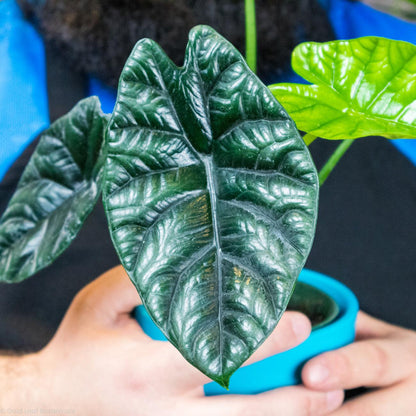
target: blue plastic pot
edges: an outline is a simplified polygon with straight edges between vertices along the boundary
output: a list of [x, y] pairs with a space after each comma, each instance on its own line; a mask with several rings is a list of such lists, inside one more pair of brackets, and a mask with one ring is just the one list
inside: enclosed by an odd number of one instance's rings
[[[276, 388], [300, 383], [300, 371], [303, 364], [311, 358], [323, 352], [344, 346], [354, 341], [355, 331], [355, 322], [359, 307], [355, 295], [343, 284], [329, 277], [314, 271], [303, 269], [298, 280], [315, 287], [330, 296], [338, 304], [339, 312], [331, 323], [313, 330], [309, 338], [295, 348], [241, 368], [235, 372], [231, 378], [230, 387], [228, 391], [214, 382], [209, 383], [204, 386], [206, 396], [222, 394], [255, 394]], [[135, 316], [145, 333], [156, 340], [167, 340], [150, 318], [143, 306], [139, 306], [135, 311]]]

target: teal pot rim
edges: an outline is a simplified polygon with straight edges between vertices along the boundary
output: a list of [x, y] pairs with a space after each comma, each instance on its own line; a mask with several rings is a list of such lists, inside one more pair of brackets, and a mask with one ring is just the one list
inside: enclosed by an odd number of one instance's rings
[[[339, 308], [338, 314], [334, 320], [328, 324], [314, 329], [308, 339], [296, 347], [247, 366], [242, 367], [233, 374], [228, 391], [214, 382], [209, 383], [204, 386], [205, 396], [224, 394], [255, 394], [280, 387], [299, 384], [301, 368], [306, 361], [318, 354], [344, 346], [352, 342], [355, 337], [355, 323], [359, 307], [357, 299], [351, 290], [343, 284], [332, 278], [312, 270], [304, 269], [301, 273], [298, 280], [315, 287], [330, 296], [337, 304]], [[166, 340], [165, 336], [153, 322], [142, 305], [135, 309], [134, 314], [145, 333], [155, 340]]]

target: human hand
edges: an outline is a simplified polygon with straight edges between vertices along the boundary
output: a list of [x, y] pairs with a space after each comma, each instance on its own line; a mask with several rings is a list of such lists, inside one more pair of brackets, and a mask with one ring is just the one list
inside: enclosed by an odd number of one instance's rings
[[345, 402], [342, 407], [330, 414], [334, 416], [350, 416], [366, 415], [389, 416], [410, 416], [416, 413], [416, 332], [386, 323], [359, 311], [356, 327], [356, 342], [338, 350], [325, 353], [310, 360], [304, 367], [302, 373], [302, 379], [305, 386], [318, 391], [328, 391], [336, 389], [350, 389], [363, 386], [373, 388], [371, 391], [351, 400]]
[[[258, 395], [204, 397], [203, 384], [211, 381], [188, 363], [170, 343], [152, 340], [144, 334], [137, 322], [129, 314], [140, 303], [138, 293], [121, 267], [116, 267], [106, 273], [83, 289], [75, 298], [53, 339], [42, 351], [31, 356], [32, 368], [30, 385], [20, 386], [20, 393], [25, 395], [25, 406], [30, 407], [68, 409], [69, 414], [82, 416], [147, 415], [157, 416], [188, 415], [275, 415], [283, 413], [287, 416], [316, 415], [326, 414], [342, 403], [342, 391], [327, 393], [308, 391], [305, 387], [297, 386], [279, 389]], [[303, 314], [288, 311], [273, 334], [254, 355], [249, 361], [258, 360], [292, 347], [306, 339], [310, 332], [310, 323]], [[28, 394], [36, 384], [36, 395]]]

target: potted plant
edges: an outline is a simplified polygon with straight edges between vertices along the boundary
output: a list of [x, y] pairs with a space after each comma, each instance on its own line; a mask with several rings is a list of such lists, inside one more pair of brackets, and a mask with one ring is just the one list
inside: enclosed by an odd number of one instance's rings
[[[71, 243], [102, 192], [112, 238], [121, 261], [136, 286], [150, 314], [164, 333], [192, 364], [223, 386], [228, 386], [230, 376], [264, 340], [278, 322], [288, 303], [312, 243], [317, 212], [318, 176], [305, 144], [314, 141], [313, 133], [328, 139], [351, 138], [381, 133], [387, 137], [414, 137], [414, 94], [411, 88], [396, 96], [392, 110], [388, 105], [401, 86], [410, 84], [413, 72], [401, 72], [399, 67], [390, 67], [388, 74], [374, 76], [364, 70], [387, 56], [386, 50], [396, 51], [404, 67], [412, 64], [412, 44], [372, 38], [319, 45], [305, 44], [295, 51], [293, 65], [300, 74], [307, 72], [316, 86], [283, 85], [270, 87], [293, 117], [299, 114], [298, 127], [309, 134], [302, 140], [294, 123], [269, 91], [249, 69], [243, 58], [229, 43], [208, 27], [197, 27], [191, 33], [184, 66], [178, 69], [154, 42], [145, 39], [136, 45], [121, 76], [116, 107], [110, 118], [102, 113], [95, 97], [84, 100], [45, 132], [0, 223], [0, 268], [3, 280], [11, 282], [21, 281], [52, 262]], [[352, 141], [344, 142], [319, 176], [321, 184]], [[366, 60], [366, 65], [357, 66], [353, 53]], [[330, 66], [334, 48], [341, 52]], [[332, 74], [339, 72], [341, 82]]]

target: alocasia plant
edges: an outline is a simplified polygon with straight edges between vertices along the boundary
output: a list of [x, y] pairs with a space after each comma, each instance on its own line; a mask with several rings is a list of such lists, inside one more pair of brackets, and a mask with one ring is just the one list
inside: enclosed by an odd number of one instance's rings
[[[311, 247], [317, 214], [318, 178], [308, 151], [293, 122], [271, 93], [250, 70], [239, 52], [211, 28], [201, 26], [192, 30], [183, 67], [177, 68], [155, 42], [143, 40], [136, 45], [121, 75], [116, 106], [110, 120], [102, 114], [96, 98], [84, 100], [45, 132], [0, 223], [0, 280], [19, 281], [47, 265], [67, 247], [94, 206], [101, 189], [112, 238], [121, 261], [139, 292], [151, 316], [169, 339], [191, 363], [223, 386], [227, 386], [231, 375], [265, 339], [280, 319]], [[415, 61], [411, 46], [398, 42], [370, 38], [320, 45], [307, 43], [295, 50], [294, 69], [316, 84], [311, 86], [287, 85], [273, 86], [271, 91], [283, 101], [302, 129], [326, 138], [351, 138], [371, 134], [408, 137], [415, 136]], [[373, 60], [377, 55], [385, 63], [375, 76]]]

